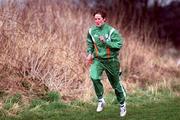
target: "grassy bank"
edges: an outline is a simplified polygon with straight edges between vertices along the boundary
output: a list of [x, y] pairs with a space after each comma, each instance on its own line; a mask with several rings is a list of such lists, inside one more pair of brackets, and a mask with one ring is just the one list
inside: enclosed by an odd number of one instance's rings
[[[85, 66], [86, 48], [86, 37], [88, 28], [91, 26], [93, 19], [89, 10], [82, 7], [78, 8], [73, 6], [67, 2], [51, 2], [48, 0], [39, 1], [33, 0], [28, 0], [26, 5], [19, 9], [14, 2], [9, 2], [1, 6], [0, 13], [0, 119], [5, 120], [34, 120], [60, 120], [90, 120], [94, 119], [101, 120], [114, 120], [119, 119], [119, 109], [114, 94], [105, 76], [103, 76], [106, 96], [107, 106], [103, 112], [98, 114], [95, 112], [96, 106], [96, 100], [92, 98], [94, 97], [92, 84], [89, 78], [89, 69]], [[120, 56], [123, 75], [123, 82], [128, 93], [127, 103], [128, 113], [125, 119], [132, 120], [175, 120], [180, 119], [179, 112], [180, 99], [178, 96], [180, 92], [180, 84], [179, 80], [180, 74], [179, 68], [176, 65], [175, 60], [168, 55], [164, 55], [167, 46], [159, 46], [151, 37], [151, 33], [154, 29], [150, 26], [144, 26], [143, 30], [125, 28], [120, 21], [124, 21], [123, 16], [116, 20], [116, 24], [109, 20], [110, 23], [121, 32], [124, 39], [124, 45], [121, 51]], [[54, 90], [59, 93], [47, 93]], [[123, 15], [125, 15], [125, 11], [122, 10]]]
[[[167, 93], [161, 94], [161, 96], [162, 97], [154, 95], [145, 93], [147, 92], [140, 91], [135, 94], [131, 95], [129, 95], [127, 102], [127, 106], [128, 112], [126, 117], [124, 118], [120, 118], [119, 115], [119, 106], [116, 101], [116, 100], [113, 99], [112, 94], [110, 94], [105, 98], [107, 103], [106, 107], [104, 111], [100, 113], [96, 113], [96, 101], [86, 102], [74, 101], [70, 103], [65, 103], [61, 101], [60, 100], [57, 93], [50, 93], [45, 96], [42, 98], [40, 98], [32, 100], [28, 106], [26, 105], [22, 107], [21, 104], [19, 107], [15, 107], [15, 105], [7, 110], [7, 108], [1, 109], [0, 110], [0, 119], [3, 120], [30, 120], [28, 119], [35, 120], [93, 120], [91, 119], [98, 120], [117, 120], [121, 119], [136, 120], [176, 120], [180, 119], [180, 98], [178, 97], [174, 97], [171, 95]], [[12, 112], [14, 111], [18, 111], [19, 108], [19, 112]]]

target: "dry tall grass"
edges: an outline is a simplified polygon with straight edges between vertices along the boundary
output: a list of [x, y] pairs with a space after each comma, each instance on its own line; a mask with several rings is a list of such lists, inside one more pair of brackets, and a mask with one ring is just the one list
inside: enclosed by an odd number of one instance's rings
[[[0, 41], [0, 72], [1, 79], [11, 80], [15, 78], [16, 75], [33, 80], [34, 80], [46, 85], [51, 90], [55, 90], [60, 91], [61, 95], [65, 96], [64, 99], [79, 98], [87, 101], [93, 94], [92, 85], [89, 79], [88, 70], [84, 65], [86, 46], [86, 38], [87, 30], [92, 23], [92, 17], [88, 10], [80, 8], [78, 9], [74, 7], [66, 2], [57, 3], [46, 0], [42, 1], [28, 0], [27, 5], [22, 9], [17, 8], [14, 2], [10, 2], [2, 7], [0, 10], [0, 32], [1, 36]], [[142, 42], [138, 40], [140, 38], [137, 33], [133, 31], [124, 33], [123, 28], [121, 31], [124, 35], [125, 43], [121, 53], [121, 63], [124, 74], [124, 82], [129, 91], [134, 89], [134, 84], [140, 85], [142, 87], [147, 88], [155, 85], [158, 86], [172, 89], [171, 81], [177, 79], [179, 75], [178, 69], [174, 67], [174, 62], [171, 60], [162, 58], [154, 44], [150, 44], [147, 42]], [[150, 35], [146, 34], [144, 40], [148, 41]], [[108, 84], [105, 88], [109, 88]], [[155, 89], [160, 87], [153, 87]], [[121, 26], [119, 23], [117, 26]]]

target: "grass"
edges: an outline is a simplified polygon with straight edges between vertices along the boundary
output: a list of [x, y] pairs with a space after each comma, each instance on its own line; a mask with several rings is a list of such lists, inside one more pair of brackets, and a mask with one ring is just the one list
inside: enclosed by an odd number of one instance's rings
[[4, 108], [8, 110], [13, 107], [14, 104], [16, 103], [20, 103], [21, 101], [21, 95], [20, 94], [16, 94], [12, 96], [7, 98], [6, 102], [5, 100]]
[[[99, 113], [95, 113], [96, 106], [93, 104], [84, 103], [80, 103], [79, 105], [75, 104], [67, 105], [56, 102], [55, 102], [26, 110], [23, 112], [17, 117], [1, 116], [1, 120], [6, 120], [10, 119], [17, 120], [27, 120], [31, 117], [31, 120], [60, 120], [93, 120], [91, 119], [98, 120], [116, 120], [120, 119], [119, 115], [119, 111], [118, 104], [108, 104], [103, 112]], [[153, 103], [151, 103], [143, 105], [136, 106], [131, 105], [127, 105], [128, 111], [127, 116], [123, 119], [134, 120], [176, 120], [180, 119], [180, 113], [179, 115], [180, 107], [180, 98], [176, 98], [165, 102]], [[3, 114], [2, 112], [1, 110], [1, 114]]]
[[176, 97], [168, 93], [169, 92], [159, 93], [158, 95], [154, 95], [141, 90], [138, 90], [137, 92], [133, 94], [128, 96], [127, 103], [127, 108], [128, 112], [126, 117], [122, 118], [119, 117], [119, 105], [113, 97], [114, 97], [113, 93], [108, 94], [106, 98], [105, 97], [106, 101], [107, 104], [103, 112], [99, 113], [96, 113], [96, 101], [92, 100], [91, 102], [82, 102], [77, 100], [70, 103], [65, 103], [53, 98], [57, 98], [58, 94], [54, 92], [51, 93], [46, 95], [47, 97], [52, 95], [57, 96], [50, 99], [48, 99], [40, 98], [32, 100], [29, 106], [26, 105], [21, 112], [20, 111], [17, 115], [11, 116], [13, 115], [8, 115], [6, 110], [4, 109], [0, 109], [0, 119], [3, 120], [29, 120], [31, 117], [31, 120], [93, 120], [125, 120], [123, 119], [132, 120], [176, 120], [180, 119], [180, 97]]

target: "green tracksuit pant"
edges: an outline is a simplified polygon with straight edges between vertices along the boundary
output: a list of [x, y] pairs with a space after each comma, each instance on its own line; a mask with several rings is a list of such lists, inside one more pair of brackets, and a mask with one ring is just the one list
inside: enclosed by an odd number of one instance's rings
[[120, 104], [122, 104], [125, 100], [126, 95], [125, 90], [121, 83], [120, 78], [119, 70], [120, 66], [119, 60], [117, 58], [113, 58], [106, 60], [100, 60], [96, 58], [93, 61], [93, 63], [90, 68], [90, 76], [94, 86], [95, 92], [99, 100], [100, 99], [103, 97], [104, 90], [103, 89], [103, 84], [101, 82], [101, 78], [103, 71], [105, 71], [109, 81], [111, 85], [115, 92], [117, 99]]

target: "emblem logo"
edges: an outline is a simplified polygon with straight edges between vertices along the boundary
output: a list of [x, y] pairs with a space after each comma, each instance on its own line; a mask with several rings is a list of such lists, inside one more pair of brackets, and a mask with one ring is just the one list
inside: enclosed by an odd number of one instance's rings
[[98, 37], [97, 33], [96, 35], [95, 33], [94, 37]]
[[105, 38], [108, 39], [108, 34], [105, 34]]

